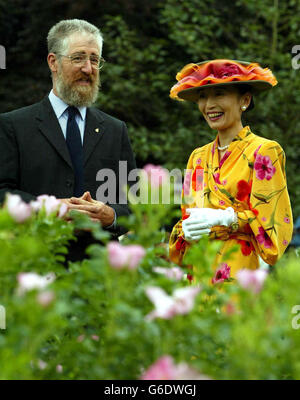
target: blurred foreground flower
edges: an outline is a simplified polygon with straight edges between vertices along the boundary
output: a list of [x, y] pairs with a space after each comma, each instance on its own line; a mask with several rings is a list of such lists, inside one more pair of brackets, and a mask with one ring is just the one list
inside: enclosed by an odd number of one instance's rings
[[59, 211], [58, 216], [60, 218], [64, 216], [68, 210], [68, 209], [67, 205], [60, 200], [59, 200], [54, 196], [45, 195], [41, 195], [37, 197], [37, 200], [30, 202], [30, 204], [35, 211], [39, 211], [44, 205], [47, 217], [50, 214], [55, 211]]
[[218, 269], [216, 270], [214, 278], [212, 279], [212, 283], [214, 284], [223, 282], [228, 279], [230, 278], [230, 268], [227, 263], [222, 263]]
[[23, 202], [22, 198], [18, 195], [16, 195], [8, 193], [7, 196], [6, 202], [6, 206], [8, 211], [11, 216], [15, 221], [20, 223], [23, 222], [31, 216], [32, 212], [33, 211], [31, 206], [25, 202]]
[[148, 369], [140, 378], [142, 380], [210, 380], [211, 378], [201, 374], [197, 371], [188, 366], [186, 363], [179, 363], [177, 366], [174, 362], [173, 358], [170, 356], [164, 356], [159, 359], [152, 365]]
[[44, 307], [46, 307], [52, 303], [55, 298], [55, 295], [53, 291], [51, 291], [47, 290], [37, 294], [37, 299], [38, 303]]
[[184, 273], [181, 268], [177, 267], [168, 268], [158, 267], [153, 267], [153, 271], [159, 274], [165, 275], [167, 278], [172, 279], [178, 281], [182, 279], [184, 275]]
[[201, 290], [199, 287], [187, 287], [176, 289], [170, 297], [164, 290], [159, 287], [147, 287], [146, 290], [146, 294], [155, 307], [155, 310], [150, 313], [146, 316], [146, 319], [151, 320], [157, 318], [170, 319], [176, 315], [180, 314], [181, 315], [186, 314], [191, 311], [194, 305], [194, 300], [196, 296]]
[[237, 272], [237, 279], [241, 287], [245, 288], [244, 289], [252, 291], [254, 293], [259, 293], [262, 288], [264, 282], [268, 274], [269, 273], [265, 270], [259, 269], [255, 270], [245, 269], [241, 269], [241, 270]]
[[109, 262], [112, 267], [116, 269], [120, 269], [128, 267], [130, 269], [136, 269], [142, 259], [145, 255], [145, 250], [142, 246], [138, 245], [132, 245], [124, 246], [114, 241], [107, 244]]
[[169, 174], [167, 169], [163, 168], [160, 166], [156, 166], [152, 164], [146, 164], [143, 169], [147, 174], [152, 187], [158, 187], [164, 184], [165, 183], [169, 182]]
[[50, 273], [45, 276], [37, 275], [39, 274], [28, 272], [30, 273], [19, 273], [17, 276], [18, 283], [19, 285], [17, 291], [17, 292], [20, 296], [28, 291], [36, 289], [41, 290], [45, 288], [51, 283], [55, 280], [55, 275], [54, 273]]

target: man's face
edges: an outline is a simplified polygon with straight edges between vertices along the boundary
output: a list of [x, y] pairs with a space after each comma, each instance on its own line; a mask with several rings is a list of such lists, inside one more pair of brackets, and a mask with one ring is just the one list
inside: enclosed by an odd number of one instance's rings
[[[99, 70], [92, 65], [89, 59], [83, 65], [79, 66], [71, 62], [71, 59], [67, 57], [62, 57], [58, 60], [57, 71], [54, 80], [54, 93], [58, 95], [65, 103], [76, 107], [85, 106], [87, 107], [92, 105], [97, 99], [99, 88]], [[93, 36], [86, 34], [77, 34], [77, 33], [70, 36], [68, 40], [68, 45], [63, 56], [87, 55], [88, 57], [95, 56], [100, 58], [101, 55], [98, 43]]]

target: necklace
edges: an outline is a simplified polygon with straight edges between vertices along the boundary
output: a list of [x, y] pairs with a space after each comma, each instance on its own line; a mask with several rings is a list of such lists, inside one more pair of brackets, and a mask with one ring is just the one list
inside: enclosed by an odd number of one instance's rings
[[228, 148], [230, 146], [228, 145], [222, 147], [218, 146], [218, 150], [222, 151]]

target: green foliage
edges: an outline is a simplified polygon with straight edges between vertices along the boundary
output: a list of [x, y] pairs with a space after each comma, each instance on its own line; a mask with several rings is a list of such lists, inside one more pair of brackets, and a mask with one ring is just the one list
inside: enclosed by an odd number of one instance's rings
[[[187, 264], [193, 263], [196, 269], [197, 284], [202, 289], [196, 297], [194, 306], [190, 312], [165, 319], [157, 318], [151, 320], [147, 317], [154, 307], [144, 292], [149, 287], [160, 287], [170, 296], [177, 289], [190, 286], [188, 279], [174, 281], [153, 271], [154, 266], [170, 268], [172, 264], [168, 260], [165, 234], [161, 227], [161, 221], [168, 223], [176, 214], [176, 206], [133, 204], [131, 217], [125, 222], [131, 231], [123, 238], [122, 245], [142, 245], [146, 252], [138, 268], [114, 268], [106, 246], [92, 245], [88, 251], [90, 258], [80, 263], [70, 263], [66, 269], [60, 254], [64, 254], [67, 241], [73, 237], [74, 229], [90, 229], [105, 243], [108, 235], [84, 216], [73, 213], [74, 222], [70, 223], [56, 217], [55, 212], [47, 216], [44, 209], [23, 223], [16, 223], [5, 208], [0, 210], [0, 257], [1, 271], [0, 304], [6, 307], [6, 330], [0, 330], [0, 379], [138, 379], [149, 366], [163, 355], [170, 355], [178, 362], [184, 361], [200, 372], [217, 379], [300, 379], [299, 361], [300, 337], [296, 326], [292, 326], [292, 319], [298, 317], [291, 312], [294, 305], [300, 304], [298, 285], [300, 278], [299, 260], [292, 253], [285, 256], [269, 275], [261, 292], [254, 294], [241, 288], [237, 282], [226, 282], [212, 286], [213, 271], [210, 266], [219, 245], [205, 238], [191, 248], [185, 260]], [[21, 290], [20, 272], [34, 272], [44, 276], [50, 272], [55, 273], [56, 279], [43, 289]], [[42, 301], [40, 296], [51, 295], [49, 302]], [[182, 267], [185, 273], [191, 271]]]

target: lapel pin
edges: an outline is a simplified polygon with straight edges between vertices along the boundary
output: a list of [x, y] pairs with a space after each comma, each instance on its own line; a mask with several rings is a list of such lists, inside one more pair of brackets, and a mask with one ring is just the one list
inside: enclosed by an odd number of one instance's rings
[[97, 133], [99, 133], [99, 128], [96, 128], [95, 131]]

